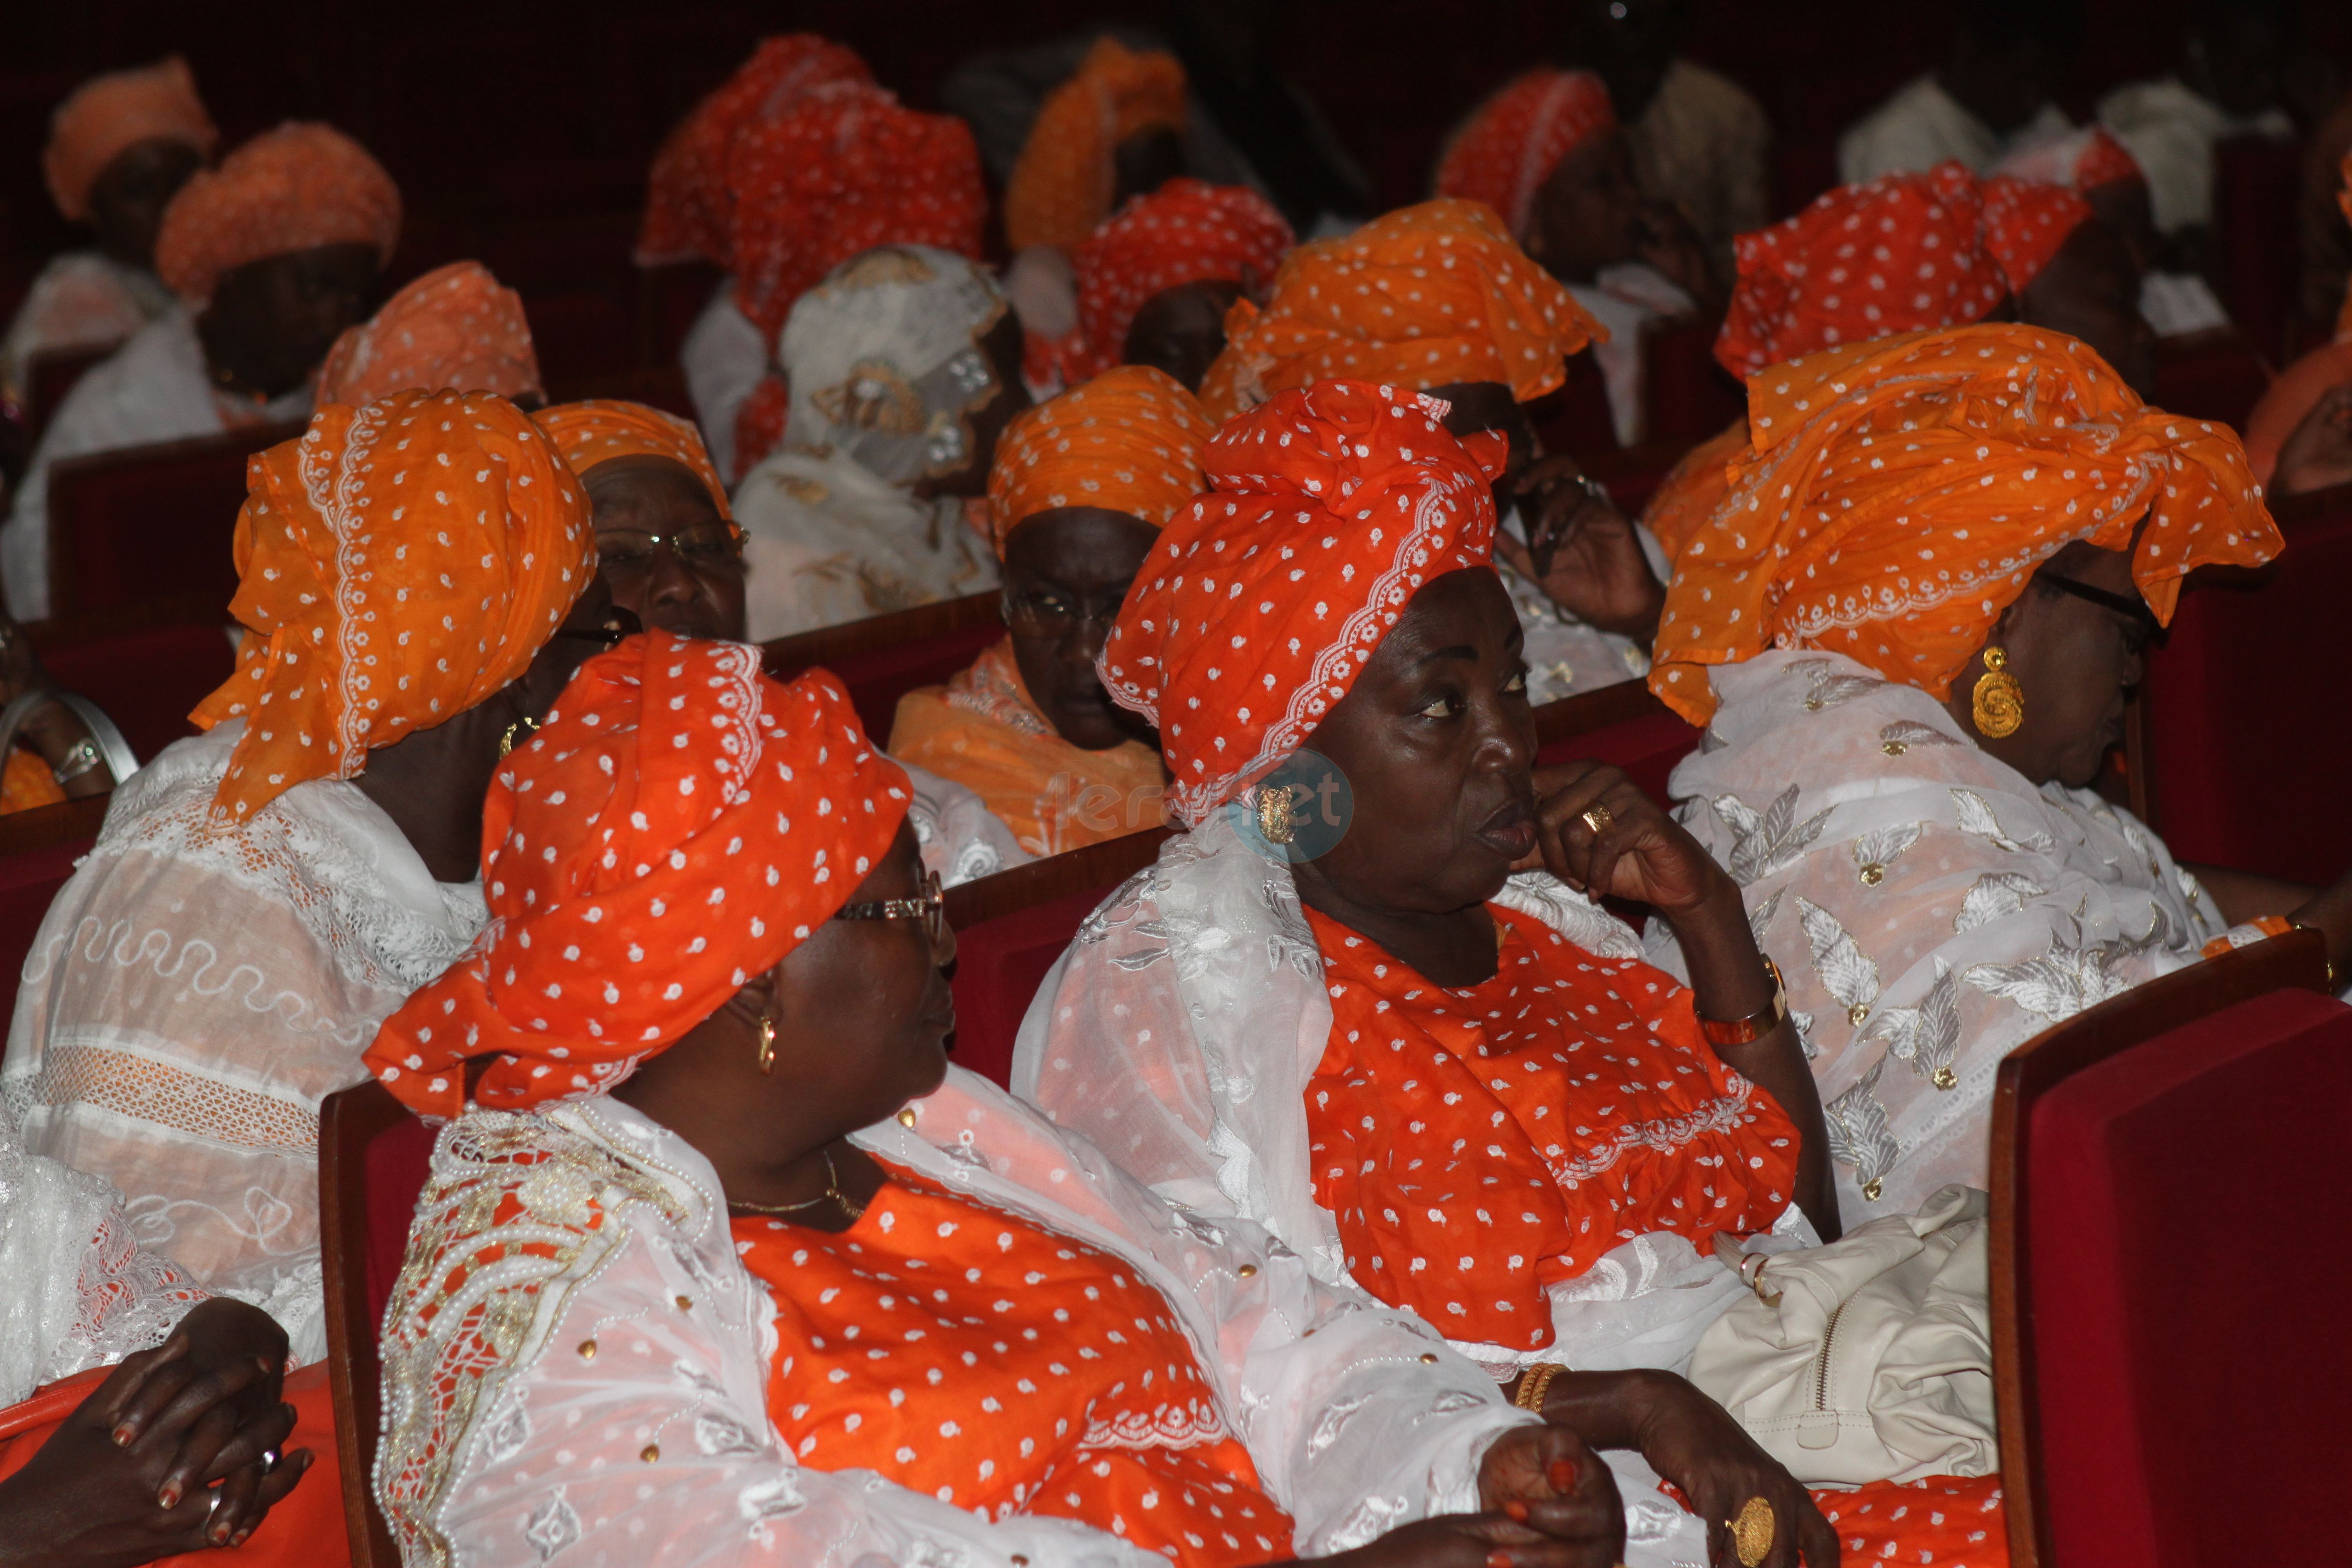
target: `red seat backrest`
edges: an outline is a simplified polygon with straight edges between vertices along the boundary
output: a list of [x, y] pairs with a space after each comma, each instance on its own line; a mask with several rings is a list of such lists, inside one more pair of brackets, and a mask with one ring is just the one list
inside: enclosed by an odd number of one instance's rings
[[1669, 711], [1662, 710], [1633, 717], [1590, 731], [1544, 743], [1538, 752], [1538, 766], [1549, 766], [1580, 758], [1594, 758], [1622, 768], [1635, 784], [1661, 803], [1671, 804], [1667, 784], [1674, 767], [1696, 747], [1702, 731]]
[[811, 667], [829, 669], [842, 680], [867, 732], [887, 746], [899, 698], [919, 687], [943, 683], [1005, 635], [996, 593], [932, 604], [866, 620], [822, 628], [763, 645], [766, 673], [784, 680]]
[[58, 893], [72, 875], [77, 860], [91, 848], [94, 839], [85, 838], [0, 858], [0, 974], [8, 977], [7, 995], [12, 1008], [16, 989], [41, 924]]
[[436, 1130], [413, 1114], [403, 1118], [370, 1140], [363, 1157], [368, 1198], [363, 1276], [370, 1322], [381, 1324], [401, 1267], [416, 1201], [427, 1178]]
[[2031, 1327], [2049, 1558], [2062, 1568], [2187, 1568], [2201, 1564], [2345, 1561], [2339, 1489], [2352, 1451], [2352, 1345], [2338, 1323], [2352, 1286], [2352, 1250], [2341, 1245], [2340, 1194], [2352, 1185], [2352, 1143], [2342, 1135], [2342, 1108], [2352, 1101], [2352, 1009], [2306, 990], [2267, 993], [2168, 1032], [2059, 1080], [2023, 1111], [2026, 1279], [2021, 1320]]
[[2287, 549], [2254, 585], [2199, 584], [2181, 595], [2171, 632], [2148, 658], [2148, 779], [2156, 825], [2178, 858], [2325, 884], [2352, 862], [2352, 816], [2338, 809], [2347, 768], [2352, 768], [2352, 735], [2314, 718], [2336, 706], [2336, 673], [2352, 665], [2352, 622], [2343, 608], [2352, 598], [2352, 496], [2326, 514], [2303, 517], [2282, 506]]
[[47, 504], [52, 616], [164, 600], [194, 599], [226, 608], [237, 588], [232, 545], [236, 521], [247, 494], [247, 461], [253, 454], [300, 433], [299, 426], [264, 426], [193, 440], [123, 449], [62, 460], [50, 469]]
[[923, 641], [842, 658], [826, 666], [842, 679], [869, 735], [888, 737], [900, 698], [918, 688], [944, 683], [1004, 636], [1001, 626], [979, 626], [957, 629]]
[[215, 624], [183, 624], [143, 628], [61, 644], [41, 643], [42, 662], [60, 688], [89, 698], [116, 723], [142, 762], [150, 762], [166, 744], [198, 732], [187, 714], [235, 672], [235, 654], [223, 627]]
[[1110, 889], [1086, 889], [985, 921], [958, 932], [958, 957], [952, 982], [958, 1016], [953, 1052], [955, 1063], [1006, 1087], [1019, 1026], [1048, 971], [1064, 952], [1080, 925]]
[[2176, 346], [2159, 347], [2153, 405], [2168, 412], [2241, 427], [2273, 380], [2271, 370], [2246, 337], [2235, 332], [2200, 334]]

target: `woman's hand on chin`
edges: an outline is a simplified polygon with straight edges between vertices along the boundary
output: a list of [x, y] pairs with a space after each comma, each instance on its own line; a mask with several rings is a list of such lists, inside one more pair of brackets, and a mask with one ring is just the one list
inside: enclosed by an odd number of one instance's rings
[[1529, 868], [1538, 863], [1560, 879], [1596, 897], [1611, 896], [1651, 905], [1675, 925], [1702, 912], [1744, 919], [1738, 889], [1697, 841], [1620, 769], [1591, 759], [1534, 771], [1538, 831], [1537, 851], [1515, 868]]

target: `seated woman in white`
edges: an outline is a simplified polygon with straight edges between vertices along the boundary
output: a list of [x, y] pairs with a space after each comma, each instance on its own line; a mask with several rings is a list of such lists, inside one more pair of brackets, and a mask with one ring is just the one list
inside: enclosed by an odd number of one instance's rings
[[585, 654], [620, 635], [594, 567], [587, 503], [553, 447], [521, 413], [495, 395], [407, 392], [361, 409], [330, 405], [303, 437], [262, 455], [237, 532], [242, 584], [231, 608], [247, 627], [237, 671], [194, 715], [209, 733], [173, 744], [115, 794], [96, 847], [50, 907], [23, 971], [0, 1085], [32, 1151], [110, 1181], [124, 1194], [135, 1234], [205, 1288], [261, 1301], [286, 1324], [301, 1360], [322, 1358], [315, 1158], [320, 1100], [362, 1077], [358, 1056], [386, 1013], [466, 950], [484, 921], [478, 858], [481, 802], [502, 744], [534, 722]]
[[408, 1562], [1097, 1565], [1220, 1568], [1320, 1555], [1360, 1568], [1604, 1568], [1621, 1554], [1624, 1518], [1608, 1475], [1569, 1429], [1513, 1407], [1479, 1372], [1412, 1320], [1328, 1288], [1256, 1226], [1170, 1207], [1076, 1138], [946, 1059], [954, 942], [906, 823], [905, 775], [870, 748], [838, 683], [820, 670], [784, 686], [761, 675], [757, 648], [646, 634], [590, 662], [494, 784], [483, 833], [495, 934], [385, 1022], [368, 1063], [415, 1110], [446, 1118], [383, 1336], [386, 1422], [375, 1489]]

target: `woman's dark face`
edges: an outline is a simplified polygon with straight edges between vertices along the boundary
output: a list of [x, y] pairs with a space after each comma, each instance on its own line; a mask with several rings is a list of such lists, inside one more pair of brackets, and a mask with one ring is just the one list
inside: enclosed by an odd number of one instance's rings
[[2018, 318], [2022, 323], [2071, 335], [2091, 347], [2141, 396], [2152, 395], [2156, 364], [2157, 333], [2139, 311], [2140, 274], [2121, 235], [2094, 216], [2078, 225], [2055, 255], [2018, 298]]
[[1157, 367], [1196, 394], [1209, 368], [1225, 346], [1224, 317], [1244, 289], [1239, 282], [1210, 279], [1176, 286], [1151, 296], [1135, 314], [1122, 347], [1122, 363]]
[[272, 398], [302, 386], [342, 331], [365, 319], [379, 270], [375, 247], [363, 243], [342, 243], [261, 258], [222, 274], [198, 326], [209, 358], [244, 387]]
[[101, 248], [114, 259], [136, 268], [152, 269], [154, 247], [163, 212], [173, 197], [204, 163], [201, 153], [188, 142], [172, 138], [151, 138], [134, 142], [115, 155], [98, 174], [88, 194], [89, 217]]
[[[2122, 740], [2126, 697], [2141, 678], [2145, 626], [2113, 610], [2032, 580], [1990, 640], [2003, 646], [2022, 692], [2023, 721], [2016, 732], [2000, 741], [1983, 739], [1963, 717], [1964, 732], [1977, 737], [1983, 749], [2012, 766], [2036, 785], [2054, 781], [2079, 789], [2095, 778], [2108, 750]], [[2129, 554], [2077, 542], [2062, 551], [2042, 568], [2041, 575], [2063, 577], [2137, 601]], [[1957, 714], [1968, 713], [1976, 676], [1974, 665], [1954, 686], [1950, 700]]]
[[745, 633], [745, 574], [740, 545], [700, 479], [688, 467], [669, 458], [644, 453], [608, 459], [589, 468], [582, 480], [593, 507], [601, 570], [616, 604], [635, 613], [646, 627], [698, 638], [740, 641]]
[[[947, 1073], [946, 1040], [955, 1027], [954, 1002], [946, 973], [956, 953], [951, 931], [935, 945], [920, 919], [825, 921], [783, 960], [777, 972], [774, 1083], [798, 1100], [825, 1106], [835, 1125], [853, 1129], [878, 1122], [937, 1089]], [[920, 898], [925, 884], [913, 828], [902, 823], [893, 845], [845, 902]]]
[[1110, 627], [1159, 531], [1132, 515], [1099, 508], [1064, 507], [1035, 513], [1016, 525], [1007, 541], [1003, 585], [1015, 658], [1032, 699], [1065, 741], [1083, 750], [1100, 751], [1151, 735], [1140, 717], [1113, 703], [1094, 668]]
[[1358, 905], [1440, 914], [1481, 902], [1501, 889], [1512, 864], [1535, 844], [1533, 764], [1537, 743], [1517, 614], [1495, 573], [1482, 566], [1446, 573], [1419, 589], [1349, 690], [1309, 737], [1307, 745], [1339, 769], [1352, 792], [1353, 813], [1337, 846], [1295, 870], [1301, 877], [1320, 877]]
[[1530, 255], [1556, 277], [1566, 282], [1591, 283], [1601, 268], [1634, 259], [1642, 239], [1642, 199], [1634, 184], [1628, 149], [1621, 133], [1612, 130], [1567, 153], [1534, 196], [1526, 245]]
[[977, 341], [989, 363], [995, 387], [988, 402], [965, 415], [971, 447], [965, 465], [951, 473], [930, 478], [916, 486], [919, 494], [971, 497], [984, 494], [996, 444], [1013, 418], [1034, 405], [1022, 374], [1024, 339], [1020, 321], [1011, 308], [1005, 308], [993, 326]]

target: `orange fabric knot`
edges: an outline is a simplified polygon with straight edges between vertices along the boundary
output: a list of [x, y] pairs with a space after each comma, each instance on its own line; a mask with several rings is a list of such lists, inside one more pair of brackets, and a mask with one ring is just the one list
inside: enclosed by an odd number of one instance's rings
[[1469, 201], [1441, 199], [1394, 211], [1345, 237], [1299, 246], [1284, 260], [1265, 309], [1239, 300], [1226, 317], [1227, 346], [1204, 376], [1201, 397], [1212, 418], [1228, 419], [1275, 394], [1327, 379], [1370, 380], [1414, 390], [1460, 382], [1500, 382], [1524, 403], [1563, 384], [1567, 357], [1608, 335], [1559, 281], [1526, 256], [1488, 207]]
[[615, 399], [591, 399], [548, 407], [532, 416], [535, 423], [550, 437], [574, 474], [584, 479], [589, 471], [605, 460], [632, 456], [651, 456], [667, 458], [687, 467], [705, 486], [720, 518], [732, 521], [730, 500], [696, 426], [687, 420], [645, 405]]
[[1001, 558], [1013, 528], [1036, 512], [1067, 507], [1093, 507], [1125, 513], [1160, 528], [1206, 488], [1202, 470], [1202, 454], [1216, 430], [1191, 393], [1163, 371], [1123, 365], [1016, 416], [999, 442], [991, 471], [988, 494], [995, 546]]
[[1748, 378], [1750, 448], [1735, 462], [1728, 496], [1679, 553], [1655, 645], [1651, 689], [1693, 723], [1705, 724], [1716, 707], [1705, 666], [1742, 661], [1770, 647], [1827, 648], [1939, 698], [2040, 563], [2076, 539], [2116, 552], [2136, 548], [2133, 576], [2152, 611], [2168, 623], [2183, 575], [2203, 564], [2260, 565], [2283, 546], [2235, 434], [2223, 426], [2148, 408], [2085, 346], [2061, 334], [2017, 325], [1987, 324], [1897, 335], [1811, 354]]
[[1823, 348], [1920, 329], [1979, 321], [2010, 292], [1998, 263], [1983, 247], [1982, 199], [1976, 178], [1962, 163], [1948, 162], [1925, 174], [1896, 174], [1829, 191], [1790, 219], [1735, 237], [1738, 280], [1715, 349], [1717, 360], [1739, 377]]
[[1015, 252], [1040, 243], [1071, 248], [1082, 244], [1109, 214], [1116, 184], [1115, 155], [1119, 143], [1145, 130], [1161, 128], [1181, 132], [1185, 126], [1186, 78], [1175, 57], [1161, 50], [1132, 51], [1108, 37], [1097, 39], [1074, 75], [1046, 96], [1006, 183], [1003, 216], [1007, 243]]
[[654, 159], [635, 257], [640, 267], [703, 260], [731, 270], [734, 198], [728, 173], [737, 142], [748, 126], [782, 118], [811, 95], [838, 85], [873, 86], [872, 71], [852, 49], [818, 36], [804, 33], [765, 38], [730, 79], [707, 96], [670, 132]]
[[771, 1291], [777, 1310], [769, 1414], [800, 1463], [823, 1471], [865, 1468], [991, 1520], [1039, 1515], [1076, 1520], [1195, 1568], [1288, 1559], [1291, 1520], [1262, 1489], [1250, 1455], [1220, 1415], [1214, 1386], [1165, 1298], [1117, 1257], [886, 1164], [887, 1181], [856, 1223], [835, 1236], [760, 1217], [735, 1218], [732, 1230], [746, 1268]]
[[1203, 470], [1212, 489], [1171, 521], [1145, 563], [1097, 662], [1111, 697], [1160, 727], [1174, 811], [1192, 826], [1297, 750], [1353, 680], [1422, 584], [1454, 569], [1490, 566], [1496, 518], [1489, 482], [1501, 471], [1507, 446], [1498, 432], [1457, 438], [1444, 431], [1426, 399], [1391, 386], [1328, 380], [1276, 397], [1223, 427], [1208, 447]]
[[364, 770], [366, 752], [453, 718], [517, 679], [558, 626], [594, 572], [593, 539], [585, 496], [551, 444], [513, 405], [492, 394], [403, 392], [362, 408], [333, 404], [318, 410], [305, 434], [249, 459], [248, 491], [232, 542], [240, 584], [228, 610], [247, 628], [236, 673], [190, 715], [203, 730], [238, 717], [247, 721], [215, 798], [215, 826], [236, 826], [296, 784], [315, 779], [350, 779]]
[[1642, 521], [1658, 541], [1669, 563], [1677, 558], [1684, 546], [1706, 523], [1729, 492], [1734, 462], [1748, 449], [1748, 431], [1744, 415], [1723, 430], [1690, 450], [1670, 470], [1643, 510]]
[[55, 110], [42, 165], [47, 187], [62, 216], [76, 223], [87, 217], [89, 188], [115, 158], [137, 142], [160, 139], [184, 142], [208, 160], [219, 136], [196, 92], [192, 75], [184, 59], [175, 55], [149, 66], [105, 73], [82, 83]]
[[1985, 249], [1999, 264], [2011, 294], [2021, 294], [2049, 263], [2077, 226], [2094, 215], [2087, 202], [2074, 191], [2056, 185], [1997, 174], [1981, 184]]
[[364, 1060], [393, 1093], [419, 1112], [450, 1118], [463, 1109], [465, 1058], [497, 1053], [478, 1088], [479, 1104], [507, 1110], [607, 1089], [714, 1012], [754, 974], [772, 967], [845, 903], [890, 846], [910, 800], [905, 773], [869, 744], [838, 681], [820, 669], [784, 685], [761, 674], [759, 648], [647, 632], [584, 664], [529, 744], [518, 747], [495, 775], [484, 810], [484, 884], [491, 922], [473, 952], [416, 994], [382, 1026]]
[[1541, 68], [1520, 75], [1481, 104], [1444, 153], [1434, 186], [1439, 195], [1481, 201], [1502, 216], [1513, 236], [1526, 235], [1535, 195], [1566, 156], [1579, 147], [1617, 129], [1618, 122], [1606, 85], [1591, 71]]
[[380, 265], [388, 263], [399, 236], [402, 216], [401, 195], [388, 174], [358, 142], [324, 123], [289, 121], [249, 141], [226, 157], [216, 170], [198, 171], [165, 209], [156, 242], [155, 267], [163, 282], [191, 304], [205, 304], [221, 274], [263, 258], [332, 245], [362, 242], [376, 248]]
[[363, 405], [404, 390], [490, 392], [509, 398], [543, 393], [533, 344], [520, 295], [505, 288], [478, 262], [460, 261], [429, 271], [397, 291], [368, 322], [346, 330], [331, 347], [319, 374], [317, 402]]
[[1155, 295], [1190, 283], [1212, 281], [1269, 283], [1296, 239], [1287, 222], [1262, 195], [1245, 186], [1212, 184], [1188, 177], [1168, 181], [1158, 192], [1131, 200], [1080, 245], [1072, 259], [1078, 315], [1078, 342], [1062, 354], [1062, 373], [1075, 384], [1119, 363], [1134, 317]]
[[1499, 937], [1497, 975], [1475, 987], [1439, 988], [1368, 940], [1309, 909], [1333, 1005], [1332, 1033], [1305, 1094], [1316, 1200], [1334, 1215], [1354, 1280], [1385, 1301], [1414, 1312], [1453, 1339], [1529, 1350], [1553, 1342], [1546, 1286], [1579, 1276], [1625, 1239], [1671, 1230], [1703, 1247], [1715, 1231], [1741, 1236], [1770, 1229], [1792, 1193], [1800, 1136], [1780, 1107], [1723, 1065], [1702, 1037], [1688, 991], [1645, 963], [1591, 955], [1530, 916], [1489, 905]]

